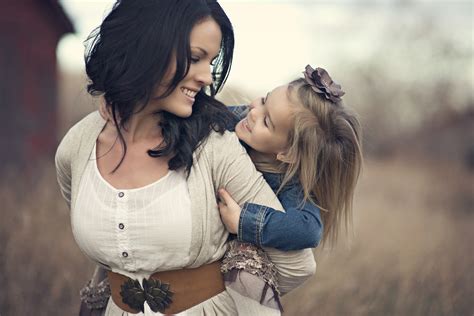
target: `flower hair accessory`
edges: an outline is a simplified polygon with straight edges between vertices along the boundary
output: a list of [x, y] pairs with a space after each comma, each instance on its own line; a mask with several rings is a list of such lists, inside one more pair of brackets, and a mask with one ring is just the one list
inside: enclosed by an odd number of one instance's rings
[[313, 69], [310, 65], [306, 65], [305, 72], [303, 72], [306, 82], [311, 85], [312, 89], [318, 94], [331, 101], [334, 103], [341, 101], [341, 97], [346, 93], [341, 89], [341, 86], [333, 81], [326, 70], [322, 68]]

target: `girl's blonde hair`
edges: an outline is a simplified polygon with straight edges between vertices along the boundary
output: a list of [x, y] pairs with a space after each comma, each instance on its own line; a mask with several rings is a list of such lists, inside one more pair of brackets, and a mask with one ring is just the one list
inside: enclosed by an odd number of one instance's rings
[[332, 245], [337, 241], [340, 228], [344, 226], [346, 233], [352, 222], [352, 206], [355, 187], [361, 170], [363, 159], [361, 145], [361, 127], [356, 114], [340, 102], [334, 103], [318, 95], [304, 79], [297, 79], [288, 85], [288, 95], [291, 102], [300, 105], [295, 107], [294, 118], [294, 127], [289, 136], [289, 148], [287, 152], [287, 163], [285, 173], [281, 187], [297, 176], [303, 188], [305, 199], [311, 201], [320, 207], [324, 230], [322, 243]]

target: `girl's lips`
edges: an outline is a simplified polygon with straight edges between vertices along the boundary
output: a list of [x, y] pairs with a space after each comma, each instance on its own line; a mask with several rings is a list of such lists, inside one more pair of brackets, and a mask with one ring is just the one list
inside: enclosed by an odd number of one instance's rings
[[249, 132], [251, 132], [250, 126], [249, 126], [247, 118], [246, 118], [242, 120], [241, 123], [244, 128]]

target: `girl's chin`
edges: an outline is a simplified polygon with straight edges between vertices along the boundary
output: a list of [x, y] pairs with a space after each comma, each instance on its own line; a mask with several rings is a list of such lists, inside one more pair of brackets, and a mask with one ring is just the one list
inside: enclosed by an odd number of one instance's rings
[[236, 129], [236, 134], [239, 140], [240, 141], [244, 143], [249, 146], [250, 146], [247, 142], [245, 138], [245, 135], [241, 135]]
[[238, 139], [242, 141], [242, 138], [239, 132], [236, 130], [235, 132], [238, 138]]
[[237, 136], [240, 139], [238, 140], [242, 140], [242, 137], [241, 139], [243, 132], [242, 134], [243, 130], [242, 121], [240, 121], [235, 127], [235, 132]]

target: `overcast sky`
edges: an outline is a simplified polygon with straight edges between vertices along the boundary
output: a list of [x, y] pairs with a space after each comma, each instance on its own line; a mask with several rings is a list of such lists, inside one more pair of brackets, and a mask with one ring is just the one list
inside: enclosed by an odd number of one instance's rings
[[[470, 9], [463, 17], [465, 21], [472, 21], [472, 1], [467, 1], [382, 0], [281, 1], [259, 0], [250, 1], [236, 0], [220, 0], [221, 4], [234, 25], [236, 41], [233, 66], [228, 85], [237, 85], [247, 90], [260, 91], [285, 83], [299, 74], [308, 63], [325, 67], [331, 69], [338, 66], [341, 60], [356, 62], [364, 58], [377, 46], [375, 42], [379, 35], [379, 30], [396, 14], [401, 14], [393, 8], [393, 3], [418, 3], [426, 7], [425, 11], [438, 6], [439, 20], [450, 18], [446, 25], [452, 25], [453, 21], [449, 12], [453, 7], [452, 3], [460, 3], [465, 9], [459, 10], [459, 5], [454, 7], [461, 12]], [[68, 71], [83, 71], [84, 66], [83, 57], [84, 47], [82, 43], [90, 32], [100, 23], [115, 1], [109, 0], [60, 0], [75, 26], [77, 33], [65, 36], [58, 45], [58, 56], [60, 67]], [[469, 32], [453, 32], [453, 36], [460, 36], [465, 39], [467, 33], [472, 44], [472, 22], [462, 22], [471, 27]]]

